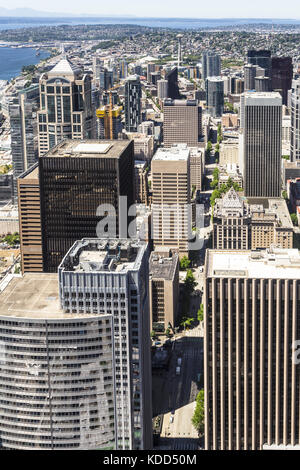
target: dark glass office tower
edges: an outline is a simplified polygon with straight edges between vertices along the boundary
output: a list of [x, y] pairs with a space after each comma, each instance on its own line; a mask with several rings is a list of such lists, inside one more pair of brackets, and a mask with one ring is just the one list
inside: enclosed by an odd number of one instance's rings
[[272, 90], [277, 91], [281, 94], [284, 105], [287, 105], [287, 96], [288, 90], [290, 90], [292, 86], [293, 72], [293, 65], [291, 57], [272, 57]]
[[[75, 241], [87, 237], [97, 238], [97, 225], [103, 218], [103, 214], [110, 215], [110, 207], [114, 206], [116, 214], [116, 236], [121, 233], [119, 228], [120, 218], [126, 209], [121, 210], [119, 203], [119, 196], [127, 196], [127, 206], [130, 207], [134, 202], [134, 190], [133, 186], [134, 176], [134, 150], [132, 141], [98, 141], [90, 140], [86, 141], [66, 140], [39, 159], [41, 202], [41, 213], [43, 264], [45, 272], [56, 272], [61, 261]], [[97, 216], [97, 208], [103, 204], [107, 205], [106, 211]], [[113, 236], [106, 226], [107, 236]], [[121, 235], [127, 236], [127, 232]]]
[[166, 71], [165, 78], [168, 82], [168, 97], [172, 99], [178, 99], [180, 98], [180, 94], [178, 84], [178, 71], [177, 67], [175, 67], [170, 70]]
[[202, 79], [206, 80], [209, 77], [221, 76], [221, 61], [220, 56], [212, 52], [204, 52], [202, 55]]
[[224, 83], [221, 77], [208, 77], [206, 80], [206, 102], [208, 111], [210, 115], [214, 117], [218, 117], [222, 116], [224, 108]]

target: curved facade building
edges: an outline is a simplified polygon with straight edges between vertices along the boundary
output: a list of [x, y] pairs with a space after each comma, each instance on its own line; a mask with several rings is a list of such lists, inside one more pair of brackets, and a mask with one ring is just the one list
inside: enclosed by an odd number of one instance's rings
[[33, 450], [96, 449], [115, 449], [115, 437], [114, 376], [112, 368], [113, 348], [111, 338], [112, 333], [111, 316], [68, 315], [58, 311], [57, 276], [40, 274], [38, 275], [27, 275], [23, 278], [14, 278], [0, 296], [0, 447], [7, 449]]

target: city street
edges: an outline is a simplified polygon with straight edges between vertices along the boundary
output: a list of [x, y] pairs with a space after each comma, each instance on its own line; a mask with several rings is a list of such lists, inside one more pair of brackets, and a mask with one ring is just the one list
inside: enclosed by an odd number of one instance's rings
[[[203, 387], [203, 339], [200, 327], [182, 334], [182, 338], [176, 339], [168, 371], [160, 374], [154, 374], [153, 381], [153, 407], [154, 415], [164, 414], [161, 437], [162, 441], [161, 444], [166, 444], [165, 439], [173, 449], [176, 442], [180, 449], [198, 448], [198, 435], [191, 422], [195, 407], [195, 400], [200, 386]], [[180, 375], [176, 375], [176, 370], [178, 358], [181, 358]], [[171, 440], [175, 441], [171, 445]], [[192, 336], [194, 331], [195, 336]]]

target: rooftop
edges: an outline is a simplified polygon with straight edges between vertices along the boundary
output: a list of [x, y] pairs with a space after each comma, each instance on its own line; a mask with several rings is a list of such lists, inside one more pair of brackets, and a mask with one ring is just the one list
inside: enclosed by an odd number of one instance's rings
[[107, 272], [115, 273], [126, 272], [132, 270], [138, 270], [140, 266], [142, 256], [147, 247], [145, 243], [128, 239], [83, 239], [83, 240], [75, 242], [63, 260], [59, 268], [59, 272], [74, 272], [78, 273]]
[[274, 219], [277, 219], [281, 228], [289, 228], [293, 231], [293, 226], [285, 200], [281, 199], [268, 199], [268, 207], [264, 208], [264, 204], [250, 205], [250, 211], [252, 215], [252, 218], [255, 218], [255, 212], [264, 212], [264, 216], [267, 217], [273, 216]]
[[56, 77], [65, 76], [74, 76], [80, 73], [81, 73], [81, 69], [77, 66], [73, 64], [65, 57], [64, 57], [48, 72], [48, 76], [58, 76]]
[[[5, 317], [18, 317], [34, 319], [65, 319], [79, 317], [79, 315], [73, 314], [65, 314], [60, 308], [58, 282], [58, 274], [32, 273], [27, 273], [22, 277], [13, 277], [0, 294], [0, 316]], [[80, 315], [80, 318], [90, 316], [89, 315]]]
[[245, 105], [256, 106], [281, 106], [282, 104], [282, 99], [281, 95], [277, 92], [256, 92], [252, 93], [250, 92], [246, 92], [244, 93]]
[[68, 140], [68, 139], [61, 142], [56, 146], [54, 147], [41, 158], [50, 157], [89, 158], [119, 158], [126, 148], [130, 145], [131, 141], [125, 140], [92, 140], [94, 139], [86, 140]]
[[172, 280], [175, 275], [178, 263], [178, 254], [174, 252], [171, 256], [167, 257], [161, 255], [157, 252], [152, 252], [150, 257], [149, 264], [149, 273], [150, 279], [156, 278], [157, 279]]
[[285, 249], [273, 248], [268, 250], [251, 252], [252, 251], [234, 251], [208, 250], [206, 261], [206, 269], [207, 277], [234, 277], [265, 279], [299, 279], [300, 275], [300, 254], [298, 249]]
[[188, 160], [190, 153], [190, 152], [189, 148], [185, 145], [178, 145], [170, 148], [159, 148], [156, 152], [152, 160], [153, 161], [169, 161]]

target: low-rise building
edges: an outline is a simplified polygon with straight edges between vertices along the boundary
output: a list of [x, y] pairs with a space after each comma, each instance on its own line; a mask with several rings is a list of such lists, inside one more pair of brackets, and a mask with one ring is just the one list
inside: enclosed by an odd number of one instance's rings
[[221, 165], [234, 164], [238, 164], [239, 162], [239, 145], [236, 139], [228, 139], [230, 140], [225, 140], [220, 144], [219, 159], [219, 164]]
[[213, 224], [214, 228], [213, 233], [213, 248], [227, 250], [231, 249], [240, 250], [252, 249], [252, 250], [268, 248], [272, 246], [279, 246], [282, 248], [293, 248], [293, 227], [286, 203], [283, 199], [267, 199], [249, 203], [232, 188], [221, 199], [217, 199], [214, 207]]
[[147, 135], [140, 133], [131, 132], [127, 132], [126, 134], [128, 138], [134, 141], [134, 156], [135, 160], [142, 160], [150, 162], [153, 156], [154, 148], [154, 135]]
[[164, 247], [161, 248], [152, 253], [149, 262], [149, 289], [150, 311], [150, 319], [153, 331], [164, 332], [170, 325], [174, 328], [176, 318], [178, 309], [179, 291], [179, 258], [177, 253], [173, 253]]
[[140, 161], [136, 160], [134, 164], [135, 176], [135, 201], [139, 204], [143, 204], [148, 205], [149, 202], [148, 183], [147, 177], [148, 173], [147, 161]]

